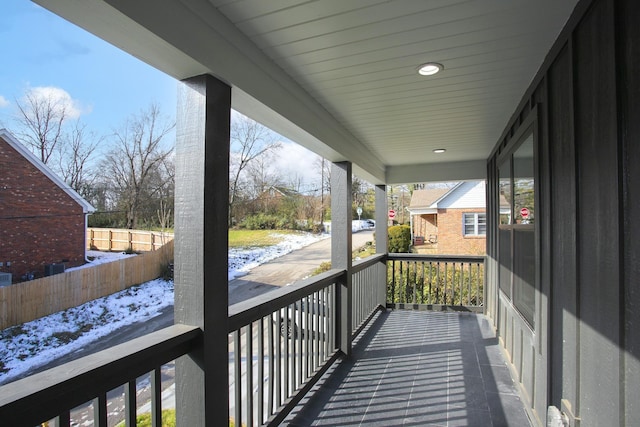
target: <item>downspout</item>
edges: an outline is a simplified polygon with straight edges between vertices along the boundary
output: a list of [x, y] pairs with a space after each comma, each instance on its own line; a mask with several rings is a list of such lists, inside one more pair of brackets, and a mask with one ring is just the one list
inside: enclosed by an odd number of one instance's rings
[[88, 263], [92, 261], [88, 259], [87, 252], [87, 245], [88, 241], [87, 237], [88, 225], [88, 219], [89, 213], [85, 211], [84, 215], [85, 219], [84, 238], [84, 261]]

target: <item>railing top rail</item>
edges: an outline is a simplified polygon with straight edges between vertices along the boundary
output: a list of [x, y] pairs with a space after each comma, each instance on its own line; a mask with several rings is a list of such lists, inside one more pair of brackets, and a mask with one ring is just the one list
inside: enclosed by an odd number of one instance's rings
[[280, 288], [235, 304], [229, 307], [229, 321], [228, 328], [230, 333], [257, 320], [293, 303], [298, 300], [341, 280], [346, 271], [342, 269], [333, 269], [323, 273], [297, 282], [292, 285]]
[[32, 426], [59, 415], [61, 410], [73, 408], [100, 394], [113, 389], [191, 351], [201, 333], [199, 327], [184, 325], [174, 325], [161, 330], [28, 377], [0, 387], [0, 419], [4, 425], [19, 426]]
[[473, 262], [484, 263], [486, 258], [484, 255], [434, 255], [424, 254], [402, 253], [389, 253], [386, 257], [390, 260], [400, 260], [419, 261], [452, 262]]
[[378, 253], [359, 261], [355, 262], [352, 267], [352, 273], [357, 273], [377, 263], [378, 262], [382, 261], [386, 258], [386, 254], [382, 253]]

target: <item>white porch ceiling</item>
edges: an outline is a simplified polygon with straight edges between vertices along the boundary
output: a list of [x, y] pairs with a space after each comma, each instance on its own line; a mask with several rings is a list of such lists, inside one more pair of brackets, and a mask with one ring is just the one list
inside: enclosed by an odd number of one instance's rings
[[[578, 0], [163, 0], [35, 0], [36, 2], [178, 79], [208, 72], [232, 85], [234, 108], [333, 161], [351, 160], [357, 173], [374, 183], [391, 183], [484, 178], [486, 159]], [[418, 65], [430, 61], [442, 63], [445, 70], [433, 77], [417, 75]], [[433, 154], [434, 148], [446, 148], [445, 154]]]

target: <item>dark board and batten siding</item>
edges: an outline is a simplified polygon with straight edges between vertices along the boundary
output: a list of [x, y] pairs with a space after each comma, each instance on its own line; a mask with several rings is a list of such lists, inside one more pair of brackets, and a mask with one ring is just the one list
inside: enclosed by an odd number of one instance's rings
[[640, 343], [640, 223], [638, 216], [640, 209], [640, 24], [640, 1], [627, 1], [619, 5], [616, 16], [621, 29], [618, 33], [619, 46], [617, 50], [618, 73], [618, 112], [623, 124], [620, 134], [622, 159], [621, 194], [623, 228], [622, 232], [623, 264], [624, 268], [622, 280], [624, 292], [620, 292], [621, 298], [621, 306], [624, 311], [622, 330], [624, 347], [625, 351], [623, 356], [625, 402], [623, 408], [628, 426], [640, 426]]
[[[530, 341], [519, 338], [526, 330], [518, 327], [520, 315], [503, 298], [500, 307], [488, 307], [519, 376], [534, 413], [543, 425], [547, 405], [555, 405], [580, 418], [582, 426], [619, 425], [640, 425], [640, 331], [640, 222], [636, 217], [640, 211], [640, 24], [640, 3], [636, 0], [583, 0], [579, 4], [523, 99], [489, 160], [488, 175], [491, 185], [496, 185], [498, 157], [515, 142], [512, 137], [532, 113], [537, 116], [537, 245], [538, 251], [537, 286], [541, 296], [536, 305], [536, 324]], [[490, 221], [492, 235], [488, 240], [488, 252], [495, 265], [486, 267], [496, 281], [498, 248], [496, 221]], [[489, 206], [496, 210], [497, 191], [489, 191]], [[532, 349], [537, 357], [532, 367], [523, 355]], [[528, 384], [527, 373], [534, 370], [534, 384]], [[545, 309], [544, 300], [548, 300], [548, 316], [541, 314]]]

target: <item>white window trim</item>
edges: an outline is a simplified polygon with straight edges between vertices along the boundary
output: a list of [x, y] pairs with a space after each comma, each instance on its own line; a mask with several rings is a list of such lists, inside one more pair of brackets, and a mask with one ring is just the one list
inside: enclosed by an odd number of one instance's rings
[[[462, 233], [464, 237], [486, 237], [486, 213], [480, 212], [464, 212], [462, 219]], [[467, 217], [473, 216], [473, 226], [474, 228], [473, 233], [466, 233], [467, 227]], [[479, 233], [479, 219], [480, 215], [484, 215], [485, 221], [485, 232], [482, 234]]]

